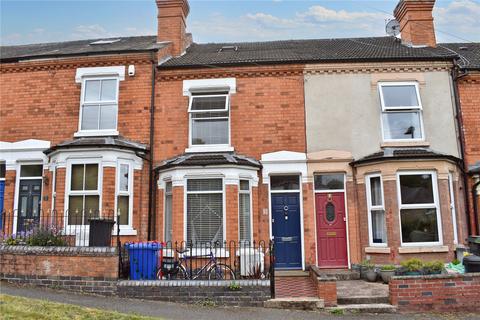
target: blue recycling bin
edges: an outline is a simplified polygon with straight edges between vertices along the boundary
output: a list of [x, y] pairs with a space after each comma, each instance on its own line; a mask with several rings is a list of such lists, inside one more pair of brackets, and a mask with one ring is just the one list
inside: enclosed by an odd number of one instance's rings
[[162, 248], [162, 244], [155, 242], [141, 242], [137, 243], [130, 243], [124, 244], [128, 251], [130, 264], [130, 280], [154, 280], [156, 279], [158, 256], [159, 252]]

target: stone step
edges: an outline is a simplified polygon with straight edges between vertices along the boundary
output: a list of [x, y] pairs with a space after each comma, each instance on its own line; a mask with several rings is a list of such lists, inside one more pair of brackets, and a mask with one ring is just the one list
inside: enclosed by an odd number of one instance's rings
[[324, 308], [324, 300], [322, 299], [306, 297], [300, 297], [298, 298], [281, 298], [271, 299], [264, 302], [264, 307], [267, 308], [283, 309], [300, 310], [308, 310], [312, 311], [319, 310]]
[[396, 313], [397, 309], [395, 306], [389, 304], [379, 303], [377, 304], [359, 304], [339, 305], [336, 307], [332, 307], [326, 308], [327, 311], [334, 312], [339, 312], [336, 310], [341, 310], [344, 312], [355, 313], [353, 314], [360, 313]]
[[337, 303], [340, 305], [363, 304], [388, 304], [389, 302], [389, 296], [350, 296], [346, 297], [337, 297]]
[[356, 271], [357, 270], [341, 269], [319, 269], [321, 274], [330, 277], [336, 277], [337, 281], [358, 280], [360, 279], [360, 272]]

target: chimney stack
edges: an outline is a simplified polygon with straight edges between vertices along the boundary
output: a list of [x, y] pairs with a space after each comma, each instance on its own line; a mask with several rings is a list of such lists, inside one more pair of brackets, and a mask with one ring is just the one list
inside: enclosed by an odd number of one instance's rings
[[436, 47], [436, 42], [432, 11], [436, 0], [400, 0], [394, 11], [394, 15], [400, 25], [400, 29], [402, 42], [408, 45], [419, 46], [425, 46]]
[[170, 54], [174, 56], [178, 56], [185, 52], [185, 49], [191, 44], [192, 40], [191, 34], [186, 34], [186, 21], [189, 11], [189, 7], [188, 0], [156, 0], [158, 11], [158, 23], [157, 42], [171, 42], [169, 50]]

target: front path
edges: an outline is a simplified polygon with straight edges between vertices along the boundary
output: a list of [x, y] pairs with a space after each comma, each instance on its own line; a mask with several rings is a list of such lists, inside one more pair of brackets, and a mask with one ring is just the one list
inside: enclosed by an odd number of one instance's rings
[[29, 287], [19, 287], [0, 282], [0, 292], [4, 294], [52, 301], [106, 310], [110, 310], [119, 312], [156, 317], [161, 317], [165, 319], [226, 320], [256, 319], [267, 320], [273, 320], [290, 319], [294, 320], [307, 319], [355, 319], [361, 320], [384, 319], [424, 319], [428, 320], [441, 319], [480, 319], [480, 314], [476, 315], [429, 314], [420, 314], [400, 315], [396, 314], [374, 315], [335, 315], [325, 312], [313, 312], [281, 310], [258, 308], [235, 308], [207, 307], [161, 302], [137, 300], [112, 297], [104, 297], [98, 296], [82, 295], [48, 289], [44, 289]]

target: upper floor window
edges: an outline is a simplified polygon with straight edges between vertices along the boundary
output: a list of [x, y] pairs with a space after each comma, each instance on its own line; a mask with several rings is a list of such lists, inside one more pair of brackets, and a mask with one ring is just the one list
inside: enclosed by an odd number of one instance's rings
[[382, 107], [382, 117], [383, 137], [384, 141], [401, 140], [423, 140], [422, 106], [419, 93], [418, 83], [414, 82], [393, 82], [389, 83], [379, 83], [380, 98]]
[[190, 119], [190, 146], [217, 145], [229, 145], [230, 138], [229, 135], [229, 95], [225, 92], [218, 92], [216, 93], [201, 94], [197, 93], [190, 95], [189, 111]]
[[80, 112], [80, 131], [111, 131], [117, 129], [118, 95], [119, 83], [119, 79], [115, 77], [106, 77], [104, 78], [87, 78], [83, 79], [82, 84], [81, 109]]

